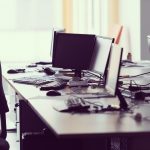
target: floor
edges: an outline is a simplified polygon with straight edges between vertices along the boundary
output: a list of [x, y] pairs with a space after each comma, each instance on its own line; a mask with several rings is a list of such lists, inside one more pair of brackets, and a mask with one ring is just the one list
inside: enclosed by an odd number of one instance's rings
[[7, 96], [8, 103], [9, 107], [9, 111], [10, 112], [6, 113], [6, 118], [7, 128], [8, 132], [7, 130], [7, 136], [6, 140], [8, 141], [10, 146], [10, 150], [19, 150], [19, 145], [18, 138], [16, 132], [16, 122], [15, 124], [16, 120], [16, 116], [14, 111], [14, 107], [9, 106], [11, 105], [14, 106], [14, 104], [11, 104], [10, 98]]
[[17, 142], [16, 138], [17, 140], [16, 136], [16, 132], [8, 132], [7, 137], [7, 141], [8, 141], [10, 146], [10, 150], [19, 150], [19, 142]]

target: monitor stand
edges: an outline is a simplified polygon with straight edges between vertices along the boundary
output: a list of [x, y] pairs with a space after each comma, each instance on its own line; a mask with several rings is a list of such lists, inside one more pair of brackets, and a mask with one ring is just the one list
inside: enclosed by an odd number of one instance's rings
[[75, 69], [71, 71], [75, 72], [74, 73], [74, 75], [71, 80], [74, 81], [81, 81], [81, 76], [82, 78], [81, 71], [82, 70]]
[[118, 96], [120, 104], [120, 109], [127, 110], [128, 110], [128, 105], [120, 90], [120, 89], [117, 88], [116, 96], [117, 95]]
[[76, 69], [74, 70], [75, 74], [74, 77], [76, 78], [80, 78], [81, 80], [81, 70]]
[[69, 85], [70, 87], [79, 86], [84, 86], [85, 87], [86, 86], [87, 88], [88, 84], [88, 81], [86, 80], [81, 80], [81, 76], [82, 78], [81, 74], [81, 70], [74, 70], [75, 74], [73, 78], [69, 81]]

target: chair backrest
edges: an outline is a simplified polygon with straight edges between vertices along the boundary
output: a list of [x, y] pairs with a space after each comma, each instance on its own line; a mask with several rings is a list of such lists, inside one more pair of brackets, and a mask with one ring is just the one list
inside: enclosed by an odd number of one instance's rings
[[10, 111], [9, 110], [6, 99], [3, 88], [2, 80], [2, 76], [1, 63], [0, 64], [0, 114], [1, 126], [1, 130], [0, 137], [4, 138], [5, 139], [7, 135], [7, 131], [6, 128], [7, 130], [6, 125], [6, 112]]

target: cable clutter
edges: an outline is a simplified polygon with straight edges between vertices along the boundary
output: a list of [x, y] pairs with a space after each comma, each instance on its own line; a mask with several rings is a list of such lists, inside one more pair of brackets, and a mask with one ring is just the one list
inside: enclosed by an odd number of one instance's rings
[[140, 92], [136, 92], [135, 95], [135, 99], [138, 100], [145, 100], [146, 97], [150, 97], [150, 93], [142, 92], [144, 91], [138, 91]]
[[[137, 84], [134, 80], [130, 80], [130, 83], [126, 84], [121, 84], [120, 87], [120, 89], [124, 89], [122, 91], [122, 93], [126, 93], [123, 91], [128, 91], [128, 95], [129, 94], [131, 99], [138, 100], [142, 100], [140, 101], [147, 99], [145, 98], [150, 97], [150, 90], [149, 92], [150, 88], [148, 85], [150, 84], [150, 83], [148, 83], [144, 85]], [[126, 87], [124, 87], [124, 85], [128, 86]], [[148, 92], [143, 92], [146, 91]]]
[[92, 102], [88, 100], [78, 96], [71, 96], [66, 100], [65, 100], [63, 104], [59, 105], [61, 104], [56, 104], [53, 106], [55, 110], [59, 111], [60, 112], [66, 112], [83, 113], [95, 113], [111, 111], [127, 111], [129, 110], [128, 107], [127, 103], [123, 104], [121, 102], [120, 106], [114, 106], [109, 104], [106, 106], [104, 106], [101, 102], [100, 104]]

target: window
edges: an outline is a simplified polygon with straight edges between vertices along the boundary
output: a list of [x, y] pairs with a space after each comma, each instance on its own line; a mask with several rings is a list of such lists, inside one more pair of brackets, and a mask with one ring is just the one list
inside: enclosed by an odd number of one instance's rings
[[102, 35], [107, 34], [107, 27], [108, 29], [107, 22], [108, 18], [107, 11], [108, 7], [107, 2], [108, 4], [107, 0], [103, 1], [104, 0], [73, 0], [73, 30], [74, 32], [87, 33], [91, 33], [100, 34]]
[[54, 27], [59, 28], [63, 28], [62, 21], [62, 0], [0, 0], [0, 16], [1, 20], [0, 27], [0, 60], [3, 61], [20, 61], [38, 60], [42, 59], [46, 60], [49, 59], [51, 34], [51, 29]]

